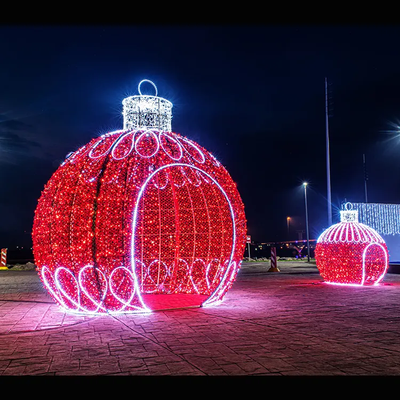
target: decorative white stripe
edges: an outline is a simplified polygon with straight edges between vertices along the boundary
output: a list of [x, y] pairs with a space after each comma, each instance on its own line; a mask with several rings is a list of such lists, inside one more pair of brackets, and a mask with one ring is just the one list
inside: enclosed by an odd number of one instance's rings
[[182, 141], [186, 143], [190, 146], [195, 149], [200, 156], [200, 160], [195, 157], [183, 146], [186, 152], [197, 162], [201, 164], [203, 164], [205, 161], [205, 157], [203, 153], [193, 142], [186, 138], [183, 137], [179, 138], [178, 138], [181, 143]]
[[112, 287], [113, 275], [114, 275], [116, 271], [121, 269], [127, 272], [130, 277], [131, 277], [133, 282], [135, 278], [134, 277], [129, 269], [123, 266], [122, 266], [115, 268], [111, 273], [109, 279], [109, 283], [110, 291], [115, 298], [123, 304], [123, 307], [117, 311], [123, 311], [125, 308], [129, 306], [133, 307], [137, 309], [141, 309], [142, 308], [132, 305], [131, 302], [135, 295], [135, 286], [133, 286], [132, 294], [131, 294], [130, 298], [126, 301], [118, 296], [114, 291]]
[[342, 243], [346, 242], [351, 243], [385, 243], [381, 236], [372, 228], [368, 226], [358, 222], [342, 222], [331, 226], [328, 228], [321, 234], [317, 240], [317, 243]]
[[100, 138], [91, 149], [88, 154], [89, 157], [93, 159], [96, 159], [106, 155], [107, 154], [108, 154], [115, 144], [115, 142], [111, 144], [109, 148], [101, 154], [99, 155], [93, 156], [93, 152], [97, 147], [100, 143], [102, 143], [104, 139], [117, 133], [121, 133], [125, 131], [122, 130], [120, 130], [116, 131], [110, 132], [104, 135], [100, 136]]
[[[134, 132], [130, 131], [120, 136], [112, 147], [111, 155], [114, 159], [115, 160], [121, 160], [125, 158], [132, 152], [134, 145]], [[118, 146], [121, 141], [128, 135], [131, 135], [131, 146], [128, 152], [122, 157], [116, 157], [114, 153]]]
[[[55, 272], [54, 278], [55, 280], [56, 286], [59, 291], [64, 296], [71, 302], [76, 306], [76, 310], [79, 310], [80, 306], [79, 302], [78, 303], [67, 294], [64, 290], [61, 284], [60, 283], [58, 275], [59, 275], [60, 271], [65, 271], [72, 277], [76, 284], [78, 293], [77, 292], [78, 300], [79, 301], [80, 301], [79, 285], [74, 276], [70, 270], [64, 267], [59, 267]], [[60, 299], [65, 308], [68, 308], [61, 296], [59, 296]]]
[[[158, 138], [156, 134], [151, 130], [147, 130], [142, 133], [139, 136], [134, 146], [135, 150], [141, 157], [145, 158], [149, 158], [155, 155], [158, 151], [160, 146]], [[149, 155], [145, 155], [140, 153], [137, 148], [138, 143], [139, 143], [144, 135], [148, 136], [146, 135], [151, 134], [154, 138], [156, 142], [156, 146], [157, 144], [155, 151]]]
[[327, 281], [326, 283], [335, 285], [348, 286], [364, 286], [365, 281], [366, 277], [366, 265], [365, 267], [366, 259], [366, 254], [368, 249], [372, 246], [377, 246], [381, 247], [381, 248], [384, 253], [385, 257], [385, 268], [384, 270], [378, 278], [373, 284], [374, 285], [378, 285], [379, 283], [383, 278], [386, 273], [388, 266], [388, 254], [386, 250], [383, 245], [379, 243], [374, 242], [369, 244], [364, 248], [362, 256], [362, 278], [360, 283], [355, 283], [335, 282], [331, 282]]
[[[184, 151], [193, 159], [202, 165], [206, 159], [205, 155], [201, 149], [192, 141], [184, 137], [178, 137], [172, 132], [166, 132], [151, 128], [147, 129], [143, 129], [125, 130], [119, 130], [107, 133], [99, 137], [99, 139], [92, 147], [89, 151], [88, 156], [93, 159], [96, 159], [104, 156], [111, 152], [111, 155], [114, 160], [121, 160], [125, 158], [135, 149], [136, 153], [145, 158], [153, 157], [161, 147], [165, 153], [174, 161], [179, 161], [182, 159]], [[137, 145], [144, 134], [150, 134], [155, 138], [157, 146], [153, 154], [149, 155], [143, 155], [137, 151]], [[131, 142], [131, 146], [128, 152], [121, 157], [116, 157], [115, 153], [121, 141], [128, 135], [132, 135]], [[110, 145], [108, 149], [97, 155], [93, 155], [96, 148], [103, 142], [105, 138], [109, 137], [118, 133], [122, 133], [122, 135], [118, 136], [114, 142]], [[164, 136], [175, 142], [179, 149], [179, 156], [173, 157], [165, 147], [162, 142], [162, 136]], [[66, 158], [66, 159], [62, 165], [67, 161], [71, 161], [81, 152], [86, 149], [86, 145], [76, 152], [71, 154], [71, 156]], [[221, 163], [211, 153], [207, 153], [212, 163], [217, 167], [221, 167]], [[189, 152], [187, 146], [190, 146], [199, 155], [196, 156]], [[200, 176], [207, 182], [209, 182], [204, 175]], [[139, 134], [138, 138], [136, 139], [137, 134]]]
[[[183, 154], [183, 149], [181, 143], [175, 138], [169, 135], [164, 132], [161, 132], [159, 136], [160, 136], [159, 138], [160, 144], [165, 153], [172, 159], [175, 161], [179, 161], [182, 158]], [[178, 158], [175, 158], [170, 155], [167, 151], [162, 143], [162, 136], [163, 136], [167, 137], [173, 141], [179, 146], [180, 154]]]
[[166, 168], [177, 167], [186, 167], [194, 169], [205, 175], [217, 185], [227, 201], [230, 211], [232, 222], [233, 236], [231, 252], [227, 268], [218, 286], [210, 296], [203, 304], [209, 304], [217, 299], [220, 294], [220, 289], [225, 283], [226, 278], [228, 277], [228, 273], [232, 263], [236, 241], [236, 232], [234, 211], [230, 201], [226, 193], [217, 181], [210, 175], [199, 168], [189, 164], [179, 163], [174, 163], [167, 165], [161, 166], [150, 174], [141, 187], [139, 191], [133, 213], [132, 231], [131, 248], [131, 264], [132, 272], [135, 276], [135, 283], [137, 280], [135, 269], [135, 243], [137, 219], [140, 201], [148, 184], [155, 175], [160, 171]]
[[385, 274], [388, 267], [388, 255], [386, 249], [379, 243], [370, 243], [370, 244], [366, 246], [363, 252], [362, 259], [362, 278], [361, 285], [363, 285], [365, 281], [365, 277], [366, 273], [365, 268], [365, 261], [367, 251], [369, 247], [374, 246], [380, 246], [383, 251], [385, 255], [385, 268], [381, 275], [379, 277], [374, 283], [374, 285], [378, 284], [383, 278]]

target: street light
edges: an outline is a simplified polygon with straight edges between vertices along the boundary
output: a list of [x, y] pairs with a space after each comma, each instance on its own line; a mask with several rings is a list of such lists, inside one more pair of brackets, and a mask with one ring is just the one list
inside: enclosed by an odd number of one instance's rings
[[287, 219], [287, 229], [288, 241], [290, 238], [290, 223], [291, 217], [288, 216]]
[[303, 185], [304, 189], [305, 201], [305, 210], [306, 224], [306, 228], [307, 246], [307, 257], [309, 263], [310, 261], [310, 254], [309, 239], [309, 235], [308, 216], [307, 195], [307, 187], [308, 183], [304, 181]]

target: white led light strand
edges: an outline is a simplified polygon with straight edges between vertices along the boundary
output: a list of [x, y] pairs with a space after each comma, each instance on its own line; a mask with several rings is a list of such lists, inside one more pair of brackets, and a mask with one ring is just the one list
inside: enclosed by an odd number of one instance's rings
[[358, 222], [358, 214], [357, 210], [340, 210], [341, 222], [333, 225], [324, 231], [317, 240], [317, 243], [371, 243], [369, 242], [378, 243], [385, 243], [377, 231], [366, 225]]
[[88, 155], [90, 158], [95, 159], [102, 157], [108, 154], [115, 144], [117, 142], [112, 143], [107, 150], [106, 150], [102, 153], [98, 155], [93, 155], [94, 150], [96, 149], [98, 145], [102, 143], [105, 139], [109, 137], [119, 133], [123, 133], [125, 131], [119, 130], [117, 131], [110, 132], [101, 136], [100, 136], [99, 140], [95, 143], [89, 152]]
[[[111, 154], [114, 160], [121, 160], [128, 156], [130, 154], [134, 147], [134, 136], [135, 132], [133, 131], [131, 131], [127, 133], [120, 136], [112, 147], [112, 149]], [[126, 137], [129, 135], [131, 135], [131, 146], [128, 152], [122, 157], [116, 157], [115, 155], [115, 151], [118, 147], [119, 143]]]
[[[174, 138], [170, 135], [166, 134], [165, 132], [161, 132], [159, 138], [160, 144], [165, 153], [173, 160], [175, 161], [179, 161], [182, 158], [183, 154], [183, 148], [181, 144], [178, 140]], [[179, 157], [176, 158], [171, 155], [164, 146], [162, 142], [162, 137], [164, 136], [175, 142], [179, 149]]]
[[367, 246], [366, 246], [363, 252], [362, 259], [362, 278], [361, 285], [363, 285], [365, 280], [366, 271], [365, 266], [367, 250], [372, 246], [379, 246], [382, 250], [384, 254], [385, 258], [385, 268], [384, 270], [379, 277], [374, 283], [374, 285], [377, 285], [383, 278], [387, 270], [388, 266], [388, 256], [387, 252], [383, 246], [379, 243], [371, 243]]
[[[151, 130], [147, 130], [140, 134], [134, 146], [135, 150], [141, 157], [145, 158], [149, 158], [155, 155], [158, 151], [160, 146], [159, 142], [158, 137], [155, 132], [154, 132]], [[147, 137], [150, 135], [152, 135], [155, 140], [156, 143], [156, 147], [154, 151], [150, 154], [149, 155], [140, 153], [137, 148], [138, 145], [141, 140], [144, 140], [141, 138]]]
[[166, 165], [160, 167], [149, 175], [149, 176], [143, 184], [139, 191], [134, 208], [133, 214], [131, 248], [131, 264], [132, 272], [135, 277], [135, 285], [138, 281], [135, 270], [136, 263], [135, 254], [135, 248], [137, 217], [139, 209], [139, 204], [141, 199], [148, 184], [157, 173], [165, 168], [178, 167], [186, 167], [194, 169], [205, 175], [214, 182], [224, 196], [228, 204], [232, 221], [233, 234], [231, 251], [227, 267], [223, 276], [218, 286], [210, 296], [202, 305], [206, 305], [211, 303], [216, 300], [218, 300], [225, 287], [225, 281], [229, 275], [229, 272], [234, 273], [229, 269], [233, 268], [233, 272], [236, 268], [236, 264], [232, 263], [236, 242], [236, 233], [234, 212], [230, 201], [226, 193], [216, 180], [210, 175], [199, 168], [189, 164], [177, 163]]
[[[140, 82], [138, 86], [139, 95], [131, 96], [126, 98], [122, 101], [123, 107], [124, 129], [152, 128], [156, 128], [167, 132], [171, 132], [172, 108], [172, 103], [165, 99], [157, 96], [157, 87], [152, 81], [145, 79]], [[141, 94], [140, 86], [145, 82], [151, 83], [155, 90], [155, 96]]]
[[184, 147], [186, 152], [197, 162], [201, 164], [203, 164], [205, 161], [205, 157], [203, 153], [193, 142], [188, 139], [184, 138], [178, 138], [181, 143], [184, 142], [188, 144], [189, 146], [193, 148], [200, 157], [199, 159], [194, 156], [193, 155], [193, 154], [189, 152], [185, 146], [182, 147]]
[[[158, 96], [157, 86], [151, 81], [144, 78], [138, 85], [139, 95], [123, 99], [124, 129], [101, 134], [74, 153], [68, 154], [61, 166], [65, 166], [49, 185], [48, 198], [43, 197], [35, 219], [34, 236], [38, 239], [34, 245], [45, 255], [54, 246], [53, 258], [38, 258], [38, 268], [42, 281], [54, 299], [68, 312], [87, 315], [150, 312], [144, 301], [152, 303], [150, 293], [177, 294], [186, 293], [203, 300], [202, 306], [219, 303], [235, 278], [241, 262], [236, 261], [245, 229], [243, 205], [232, 181], [217, 159], [195, 142], [171, 131], [172, 103]], [[145, 208], [138, 210], [147, 198], [151, 206], [157, 207], [157, 194], [159, 209], [158, 243], [153, 237], [153, 209], [144, 217], [143, 224], [139, 226], [139, 215], [145, 215]], [[130, 250], [130, 260], [121, 263], [115, 252], [120, 244], [124, 259]], [[156, 95], [144, 95], [141, 88], [146, 83], [152, 85]], [[88, 264], [81, 255], [87, 249], [96, 261]], [[186, 225], [194, 230], [180, 239], [180, 227]], [[210, 241], [218, 237], [222, 237], [218, 252], [214, 250]], [[173, 229], [173, 217], [175, 222], [175, 235], [177, 243], [173, 249], [173, 235], [162, 233]], [[49, 227], [46, 208], [58, 221]], [[129, 226], [120, 228], [126, 218], [132, 218]], [[191, 209], [193, 222], [185, 219]], [[135, 260], [135, 244], [141, 251]], [[92, 236], [99, 245], [93, 248]], [[39, 263], [45, 260], [53, 260], [45, 265]], [[100, 202], [102, 212], [96, 215]], [[42, 237], [47, 235], [47, 242], [42, 242]], [[128, 184], [134, 191], [129, 195]], [[205, 232], [208, 220], [208, 237]], [[97, 249], [102, 256], [97, 259]], [[105, 224], [97, 224], [102, 218]], [[167, 211], [163, 215], [163, 206]]]
[[[96, 271], [101, 275], [105, 285], [100, 301], [98, 301], [92, 297], [85, 287], [85, 280], [82, 276], [83, 272], [89, 268], [95, 268], [91, 265], [87, 265], [79, 272], [78, 281], [70, 270], [64, 267], [58, 267], [55, 271], [53, 277], [58, 293], [53, 290], [51, 285], [46, 276], [46, 274], [51, 274], [50, 270], [45, 265], [42, 269], [41, 273], [43, 282], [57, 301], [61, 304], [66, 311], [75, 313], [94, 314], [98, 314], [100, 309], [111, 314], [116, 314], [124, 312], [127, 306], [131, 307], [138, 311], [145, 312], [152, 311], [143, 304], [140, 295], [138, 296], [142, 304], [141, 307], [131, 303], [137, 293], [137, 285], [133, 284], [132, 289], [132, 293], [127, 301], [119, 297], [115, 292], [112, 286], [114, 273], [118, 270], [122, 269], [131, 276], [134, 283], [136, 278], [134, 277], [129, 269], [123, 266], [118, 267], [111, 273], [108, 282], [102, 270], [97, 269]], [[63, 282], [59, 275], [63, 271], [69, 274], [71, 278], [75, 283], [77, 301], [66, 292]], [[104, 307], [103, 302], [108, 292], [108, 288], [111, 293], [122, 305], [119, 309], [113, 310], [108, 310]], [[96, 308], [91, 310], [83, 306], [81, 300], [81, 291], [91, 301]], [[65, 303], [63, 296], [76, 307], [72, 308]]]
[[[98, 159], [107, 156], [110, 152], [112, 159], [117, 161], [122, 160], [129, 156], [134, 148], [137, 154], [144, 158], [150, 158], [156, 155], [161, 147], [165, 154], [174, 161], [179, 161], [182, 159], [184, 152], [197, 163], [204, 164], [206, 160], [206, 157], [199, 147], [188, 139], [176, 136], [171, 132], [167, 133], [156, 129], [133, 129], [135, 130], [123, 131], [119, 130], [102, 135], [96, 143], [89, 149], [88, 156], [92, 159]], [[154, 151], [150, 154], [145, 154], [141, 153], [139, 148], [141, 140], [150, 135], [155, 142]], [[109, 137], [117, 134], [121, 134], [116, 137], [114, 142], [110, 144], [106, 150], [99, 154], [95, 154], [95, 149]], [[131, 141], [129, 149], [121, 156], [117, 156], [116, 152], [120, 144], [131, 135]], [[179, 151], [177, 156], [174, 156], [163, 143], [163, 136], [173, 141]], [[209, 159], [214, 166], [220, 167], [221, 165], [211, 153]], [[206, 175], [200, 174], [195, 170], [195, 174], [200, 176], [200, 181], [201, 179], [208, 183], [213, 183], [213, 181], [207, 179]], [[63, 164], [76, 158], [76, 153], [72, 157], [67, 157]], [[85, 145], [79, 152], [85, 150]], [[195, 151], [189, 151], [188, 147]], [[180, 185], [175, 184], [179, 187], [183, 185]]]
[[364, 203], [345, 203], [343, 207], [347, 207], [351, 206], [353, 209], [358, 211], [359, 221], [369, 226], [382, 235], [395, 235], [400, 234], [400, 204]]

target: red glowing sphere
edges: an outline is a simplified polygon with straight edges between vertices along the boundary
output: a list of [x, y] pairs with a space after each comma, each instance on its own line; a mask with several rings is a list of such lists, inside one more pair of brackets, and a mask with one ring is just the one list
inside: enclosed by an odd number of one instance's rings
[[357, 211], [341, 211], [341, 222], [333, 225], [322, 233], [318, 239], [315, 251], [315, 257], [317, 266], [321, 275], [326, 282], [330, 283], [354, 285], [370, 285], [379, 283], [383, 279], [388, 267], [388, 252], [387, 247], [383, 239], [375, 230], [368, 226], [358, 222]]
[[196, 143], [176, 133], [153, 129], [128, 129], [109, 133], [94, 139], [67, 158], [53, 175], [43, 190], [36, 209], [33, 230], [33, 246], [35, 261], [42, 282], [56, 302], [66, 309], [83, 313], [128, 312], [205, 305], [221, 300], [235, 279], [243, 256], [246, 237], [246, 223], [243, 204], [236, 186], [225, 168], [207, 151]]

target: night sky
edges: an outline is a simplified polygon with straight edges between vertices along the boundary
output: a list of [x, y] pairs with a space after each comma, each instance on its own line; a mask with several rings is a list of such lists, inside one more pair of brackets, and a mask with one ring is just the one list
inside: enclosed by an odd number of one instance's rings
[[[245, 206], [249, 234], [257, 242], [280, 241], [298, 238], [297, 230], [304, 229], [305, 212], [303, 182], [307, 180], [310, 238], [315, 239], [328, 225], [326, 200], [325, 77], [330, 81], [331, 113], [329, 120], [333, 222], [339, 222], [338, 211], [343, 201], [364, 202], [364, 176], [362, 156], [366, 155], [368, 179], [368, 202], [379, 203], [400, 203], [400, 141], [396, 137], [396, 128], [400, 123], [400, 27], [368, 26], [353, 26], [184, 25], [157, 25], [121, 26], [113, 25], [17, 26], [0, 26], [1, 54], [0, 77], [0, 247], [31, 246], [31, 234], [34, 212], [42, 189], [68, 153], [77, 149], [99, 135], [122, 127], [122, 99], [137, 94], [137, 85], [143, 79], [151, 79], [157, 86], [159, 95], [173, 102], [172, 130], [192, 139], [213, 153], [235, 180]], [[289, 236], [287, 230], [287, 216], [292, 217]]]

